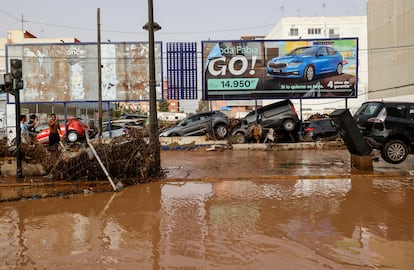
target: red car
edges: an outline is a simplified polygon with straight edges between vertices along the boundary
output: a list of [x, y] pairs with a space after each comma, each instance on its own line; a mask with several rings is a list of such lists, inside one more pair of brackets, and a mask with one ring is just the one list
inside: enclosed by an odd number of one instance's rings
[[[68, 142], [76, 142], [82, 140], [80, 139], [85, 139], [85, 134], [86, 136], [89, 126], [80, 119], [78, 118], [74, 118], [72, 119], [68, 119], [67, 123], [67, 127], [68, 133], [66, 137]], [[40, 125], [36, 129], [40, 132], [36, 136], [36, 140], [41, 144], [49, 144], [49, 134], [50, 130], [47, 123]], [[59, 120], [60, 126], [60, 137], [61, 139], [65, 137], [65, 129], [64, 120]]]

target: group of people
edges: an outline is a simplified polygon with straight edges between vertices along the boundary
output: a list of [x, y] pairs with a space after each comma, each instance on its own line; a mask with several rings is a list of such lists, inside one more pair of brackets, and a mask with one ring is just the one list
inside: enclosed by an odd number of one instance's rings
[[27, 117], [26, 115], [22, 115], [20, 116], [20, 120], [21, 138], [23, 143], [31, 144], [33, 143], [36, 136], [36, 128], [39, 124], [39, 120], [37, 116], [35, 114], [31, 114], [29, 117], [30, 120], [27, 123]]
[[[27, 121], [27, 115], [20, 115], [20, 124], [22, 143], [33, 144], [36, 140], [36, 136], [38, 132], [36, 129], [40, 123], [38, 117], [34, 114], [29, 115], [29, 121]], [[56, 114], [52, 113], [48, 122], [49, 130], [49, 146], [54, 146], [60, 142], [60, 138], [59, 134], [60, 128], [59, 122], [56, 116]]]

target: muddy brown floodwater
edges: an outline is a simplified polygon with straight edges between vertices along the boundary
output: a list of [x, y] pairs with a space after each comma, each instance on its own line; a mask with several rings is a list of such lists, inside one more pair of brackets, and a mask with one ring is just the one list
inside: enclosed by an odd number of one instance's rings
[[[91, 193], [86, 190], [84, 194], [0, 203], [0, 269], [312, 269], [414, 269], [414, 181], [410, 176], [393, 178], [348, 174], [347, 152], [339, 151], [334, 155], [320, 151], [318, 166], [312, 163], [311, 154], [300, 155], [293, 150], [288, 154], [264, 153], [260, 154], [227, 152], [217, 153], [193, 153], [184, 151], [175, 153], [175, 159], [167, 157], [173, 153], [164, 153], [163, 166], [167, 172], [167, 177], [161, 181], [131, 186], [117, 193]], [[338, 178], [326, 177], [307, 179], [303, 177], [286, 177], [291, 173], [315, 176], [314, 172], [346, 175]], [[200, 154], [205, 156], [205, 166], [189, 169], [190, 164], [198, 159]], [[266, 170], [266, 164], [278, 163], [271, 172]], [[222, 167], [237, 170], [230, 177]], [[179, 176], [187, 179], [178, 181]]]

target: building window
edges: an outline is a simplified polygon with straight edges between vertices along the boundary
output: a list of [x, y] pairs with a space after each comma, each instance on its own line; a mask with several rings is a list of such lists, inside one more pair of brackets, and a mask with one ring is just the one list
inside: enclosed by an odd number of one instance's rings
[[329, 31], [329, 37], [332, 38], [338, 38], [340, 37], [339, 32], [339, 30], [334, 28], [330, 28]]
[[289, 35], [292, 36], [298, 36], [299, 35], [298, 32], [298, 28], [291, 28], [290, 31]]
[[308, 34], [311, 35], [320, 35], [322, 31], [321, 28], [308, 28]]

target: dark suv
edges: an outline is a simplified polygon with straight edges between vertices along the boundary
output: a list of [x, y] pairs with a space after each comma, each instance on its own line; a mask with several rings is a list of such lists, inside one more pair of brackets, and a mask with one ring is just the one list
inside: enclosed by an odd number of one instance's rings
[[403, 162], [406, 158], [408, 154], [414, 154], [414, 103], [406, 102], [370, 101], [369, 101], [362, 104], [353, 116], [367, 143], [373, 148], [381, 150], [381, 157], [386, 161], [393, 164], [397, 164]]
[[291, 101], [287, 99], [264, 106], [247, 114], [239, 126], [232, 130], [232, 136], [234, 136], [237, 143], [243, 143], [249, 140], [250, 136], [249, 132], [252, 125], [256, 123], [260, 124], [265, 131], [271, 128], [274, 130], [277, 138], [287, 138], [292, 141], [296, 141], [300, 126], [300, 121], [293, 105]]
[[183, 136], [192, 136], [203, 135], [209, 133], [214, 132], [214, 136], [220, 139], [225, 138], [228, 134], [228, 130], [229, 122], [228, 118], [224, 113], [217, 111], [211, 111], [209, 112], [205, 112], [194, 114], [184, 119], [175, 126], [162, 131], [160, 134], [160, 137]]

